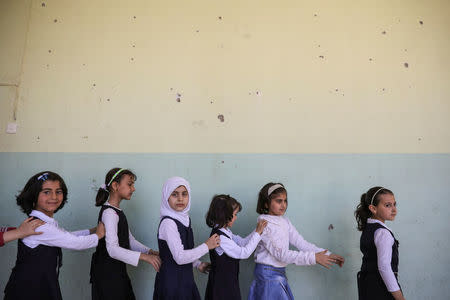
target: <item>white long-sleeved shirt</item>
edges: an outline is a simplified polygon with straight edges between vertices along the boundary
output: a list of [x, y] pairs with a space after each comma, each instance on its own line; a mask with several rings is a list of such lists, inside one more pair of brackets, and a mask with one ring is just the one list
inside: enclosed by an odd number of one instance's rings
[[207, 245], [204, 243], [192, 249], [184, 250], [180, 235], [176, 224], [173, 220], [166, 218], [161, 223], [159, 229], [159, 238], [166, 241], [173, 257], [176, 263], [180, 265], [191, 263], [193, 263], [193, 266], [197, 268], [200, 264], [199, 258], [206, 254], [209, 250]]
[[[108, 208], [103, 211], [102, 218], [102, 222], [104, 223], [106, 232], [105, 235], [106, 248], [109, 256], [113, 258], [134, 266], [137, 266], [139, 262], [139, 258], [141, 253], [148, 253], [150, 248], [142, 244], [133, 237], [129, 229], [129, 233], [130, 249], [120, 247], [117, 232], [118, 228], [119, 216], [113, 208]], [[104, 205], [112, 206], [107, 201]], [[121, 210], [120, 208], [114, 207], [117, 209]]]
[[[306, 241], [298, 232], [286, 216], [259, 215], [258, 220], [263, 219], [267, 220], [268, 223], [262, 235], [261, 241], [258, 245], [255, 252], [255, 262], [257, 263], [269, 265], [276, 267], [284, 267], [289, 264], [304, 265], [312, 265], [316, 264], [315, 255], [318, 252], [324, 251], [325, 249], [320, 248], [313, 244]], [[296, 247], [300, 251], [289, 250], [289, 246], [290, 244]]]
[[374, 242], [377, 249], [377, 257], [378, 269], [383, 280], [389, 292], [394, 292], [400, 290], [398, 283], [391, 266], [392, 254], [392, 247], [394, 243], [394, 239], [391, 233], [389, 228], [382, 222], [378, 220], [369, 218], [367, 222], [370, 223], [377, 223], [381, 224], [384, 228], [378, 228], [374, 233]]
[[224, 253], [230, 257], [237, 259], [246, 259], [253, 253], [261, 239], [261, 235], [255, 231], [250, 234], [244, 238], [233, 234], [230, 229], [226, 228], [219, 229], [228, 236], [221, 235], [220, 244], [215, 250], [220, 257]]
[[82, 250], [97, 246], [98, 242], [98, 236], [95, 234], [90, 234], [89, 230], [83, 230], [72, 232], [68, 232], [59, 226], [57, 221], [41, 212], [34, 209], [29, 215], [40, 219], [46, 223], [36, 228], [36, 231], [44, 233], [37, 235], [32, 235], [27, 237], [22, 240], [25, 245], [31, 248], [34, 248], [41, 244], [48, 246], [59, 247], [67, 249]]

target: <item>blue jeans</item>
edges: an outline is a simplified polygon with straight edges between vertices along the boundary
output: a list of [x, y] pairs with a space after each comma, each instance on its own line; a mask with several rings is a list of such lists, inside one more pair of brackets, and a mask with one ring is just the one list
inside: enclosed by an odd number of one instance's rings
[[254, 270], [254, 279], [251, 285], [249, 293], [248, 300], [293, 300], [294, 298], [288, 283], [285, 272], [285, 268], [279, 268], [268, 265], [259, 264], [257, 263]]

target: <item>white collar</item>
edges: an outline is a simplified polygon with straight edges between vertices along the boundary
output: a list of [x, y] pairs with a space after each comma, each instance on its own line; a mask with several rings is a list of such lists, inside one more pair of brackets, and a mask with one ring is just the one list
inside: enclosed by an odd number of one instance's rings
[[379, 223], [380, 224], [384, 227], [390, 231], [392, 230], [390, 228], [386, 226], [387, 225], [379, 220], [371, 218], [368, 218], [367, 221], [367, 223], [371, 223], [371, 224], [375, 223]]
[[31, 214], [30, 212], [30, 216], [32, 216], [38, 218], [43, 221], [49, 224], [56, 225], [54, 226], [58, 227], [58, 223], [55, 219], [48, 216], [42, 212], [36, 210], [32, 210]]
[[107, 201], [103, 204], [114, 208], [115, 208], [121, 211], [123, 211], [121, 209], [115, 206], [110, 204], [109, 201]]
[[286, 222], [287, 217], [285, 215], [279, 216], [272, 215], [266, 214], [261, 214], [258, 218], [259, 221], [261, 218], [268, 221], [268, 222], [276, 224], [280, 224], [284, 222]]
[[232, 234], [232, 233], [230, 229], [225, 227], [221, 228], [219, 230], [226, 234], [231, 240]]

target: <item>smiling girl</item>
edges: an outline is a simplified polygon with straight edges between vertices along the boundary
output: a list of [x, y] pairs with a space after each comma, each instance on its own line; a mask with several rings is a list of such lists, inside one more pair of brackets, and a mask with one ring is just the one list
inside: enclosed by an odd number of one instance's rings
[[[262, 239], [255, 251], [255, 260], [254, 279], [251, 285], [248, 299], [262, 300], [267, 299], [294, 299], [286, 277], [285, 267], [289, 264], [302, 265], [313, 265], [317, 263], [329, 269], [332, 263], [342, 266], [344, 262], [344, 258], [335, 254], [331, 254], [326, 250], [318, 247], [306, 241], [298, 232], [288, 218], [284, 215], [287, 209], [288, 204], [287, 197], [287, 191], [281, 183], [271, 183], [265, 185], [259, 192], [258, 202], [256, 211], [260, 214], [258, 220], [262, 219], [267, 220], [268, 224], [262, 235]], [[296, 247], [299, 251], [288, 250], [290, 244]]]
[[95, 247], [100, 239], [104, 236], [104, 227], [101, 223], [95, 228], [70, 233], [61, 228], [52, 216], [63, 207], [67, 201], [67, 187], [64, 181], [57, 173], [46, 171], [32, 176], [16, 199], [17, 203], [24, 213], [35, 219], [39, 219], [45, 223], [36, 229], [43, 234], [30, 236], [18, 241], [18, 247], [17, 260], [5, 289], [5, 300], [23, 300], [27, 299], [58, 300], [62, 299], [59, 283], [59, 270], [62, 265], [62, 248], [77, 250], [81, 250]]
[[360, 240], [360, 249], [363, 254], [361, 270], [358, 274], [358, 288], [360, 300], [380, 300], [389, 299], [403, 300], [405, 299], [398, 283], [398, 264], [399, 260], [398, 249], [399, 244], [391, 230], [385, 225], [385, 221], [394, 221], [397, 213], [396, 203], [394, 195], [392, 191], [383, 187], [378, 186], [370, 189], [365, 193], [361, 195], [360, 202], [355, 212], [355, 216], [358, 224], [357, 228], [362, 232]]

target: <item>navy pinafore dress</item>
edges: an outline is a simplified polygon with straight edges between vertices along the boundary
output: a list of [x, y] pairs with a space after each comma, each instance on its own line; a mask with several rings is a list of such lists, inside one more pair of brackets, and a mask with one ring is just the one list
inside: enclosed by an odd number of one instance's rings
[[[205, 296], [205, 300], [228, 300], [232, 299], [236, 300], [240, 300], [241, 298], [239, 283], [239, 259], [232, 258], [225, 253], [219, 256], [216, 251], [213, 249], [209, 251], [211, 263], [211, 270], [209, 274]], [[232, 238], [217, 228], [213, 228], [211, 232], [210, 236], [216, 234], [225, 236], [231, 239]]]
[[59, 270], [62, 265], [62, 252], [60, 247], [55, 247], [43, 245], [39, 245], [35, 248], [31, 248], [25, 245], [19, 238], [16, 264], [12, 271], [8, 282], [4, 290], [5, 294], [4, 300], [26, 300], [30, 299], [43, 300], [62, 300], [59, 282]]
[[[96, 250], [92, 257], [90, 274], [91, 278], [90, 281], [92, 285], [92, 300], [134, 300], [135, 296], [132, 288], [131, 281], [127, 273], [126, 267], [126, 263], [123, 262], [110, 257], [107, 251], [106, 246], [105, 237], [99, 240]], [[102, 215], [105, 209], [111, 208], [118, 214], [119, 218], [117, 234], [118, 234], [119, 246], [126, 249], [130, 249], [129, 234], [129, 230], [127, 220], [123, 211], [111, 206], [103, 205], [99, 213], [98, 222], [102, 220]]]
[[[162, 263], [160, 270], [156, 275], [154, 289], [153, 300], [200, 300], [200, 295], [194, 280], [193, 273], [193, 267], [192, 263], [182, 265], [178, 265], [174, 260], [166, 241], [159, 239], [159, 233], [158, 238], [159, 253]], [[193, 231], [190, 225], [187, 227], [177, 220], [170, 217], [166, 216], [161, 219], [160, 223], [167, 218], [172, 220], [176, 223], [181, 240], [185, 250], [193, 249], [194, 245]]]
[[[358, 274], [358, 288], [359, 300], [391, 300], [395, 298], [392, 295], [388, 290], [378, 270], [377, 255], [377, 251], [374, 240], [374, 234], [377, 229], [381, 228], [388, 229], [379, 223], [368, 223], [362, 233], [360, 240], [360, 249], [363, 255], [361, 270]], [[389, 230], [389, 231], [394, 239], [394, 243], [392, 247], [392, 251], [391, 266], [395, 276], [397, 278], [398, 271], [399, 257], [398, 249], [399, 243], [395, 238], [392, 232]]]

